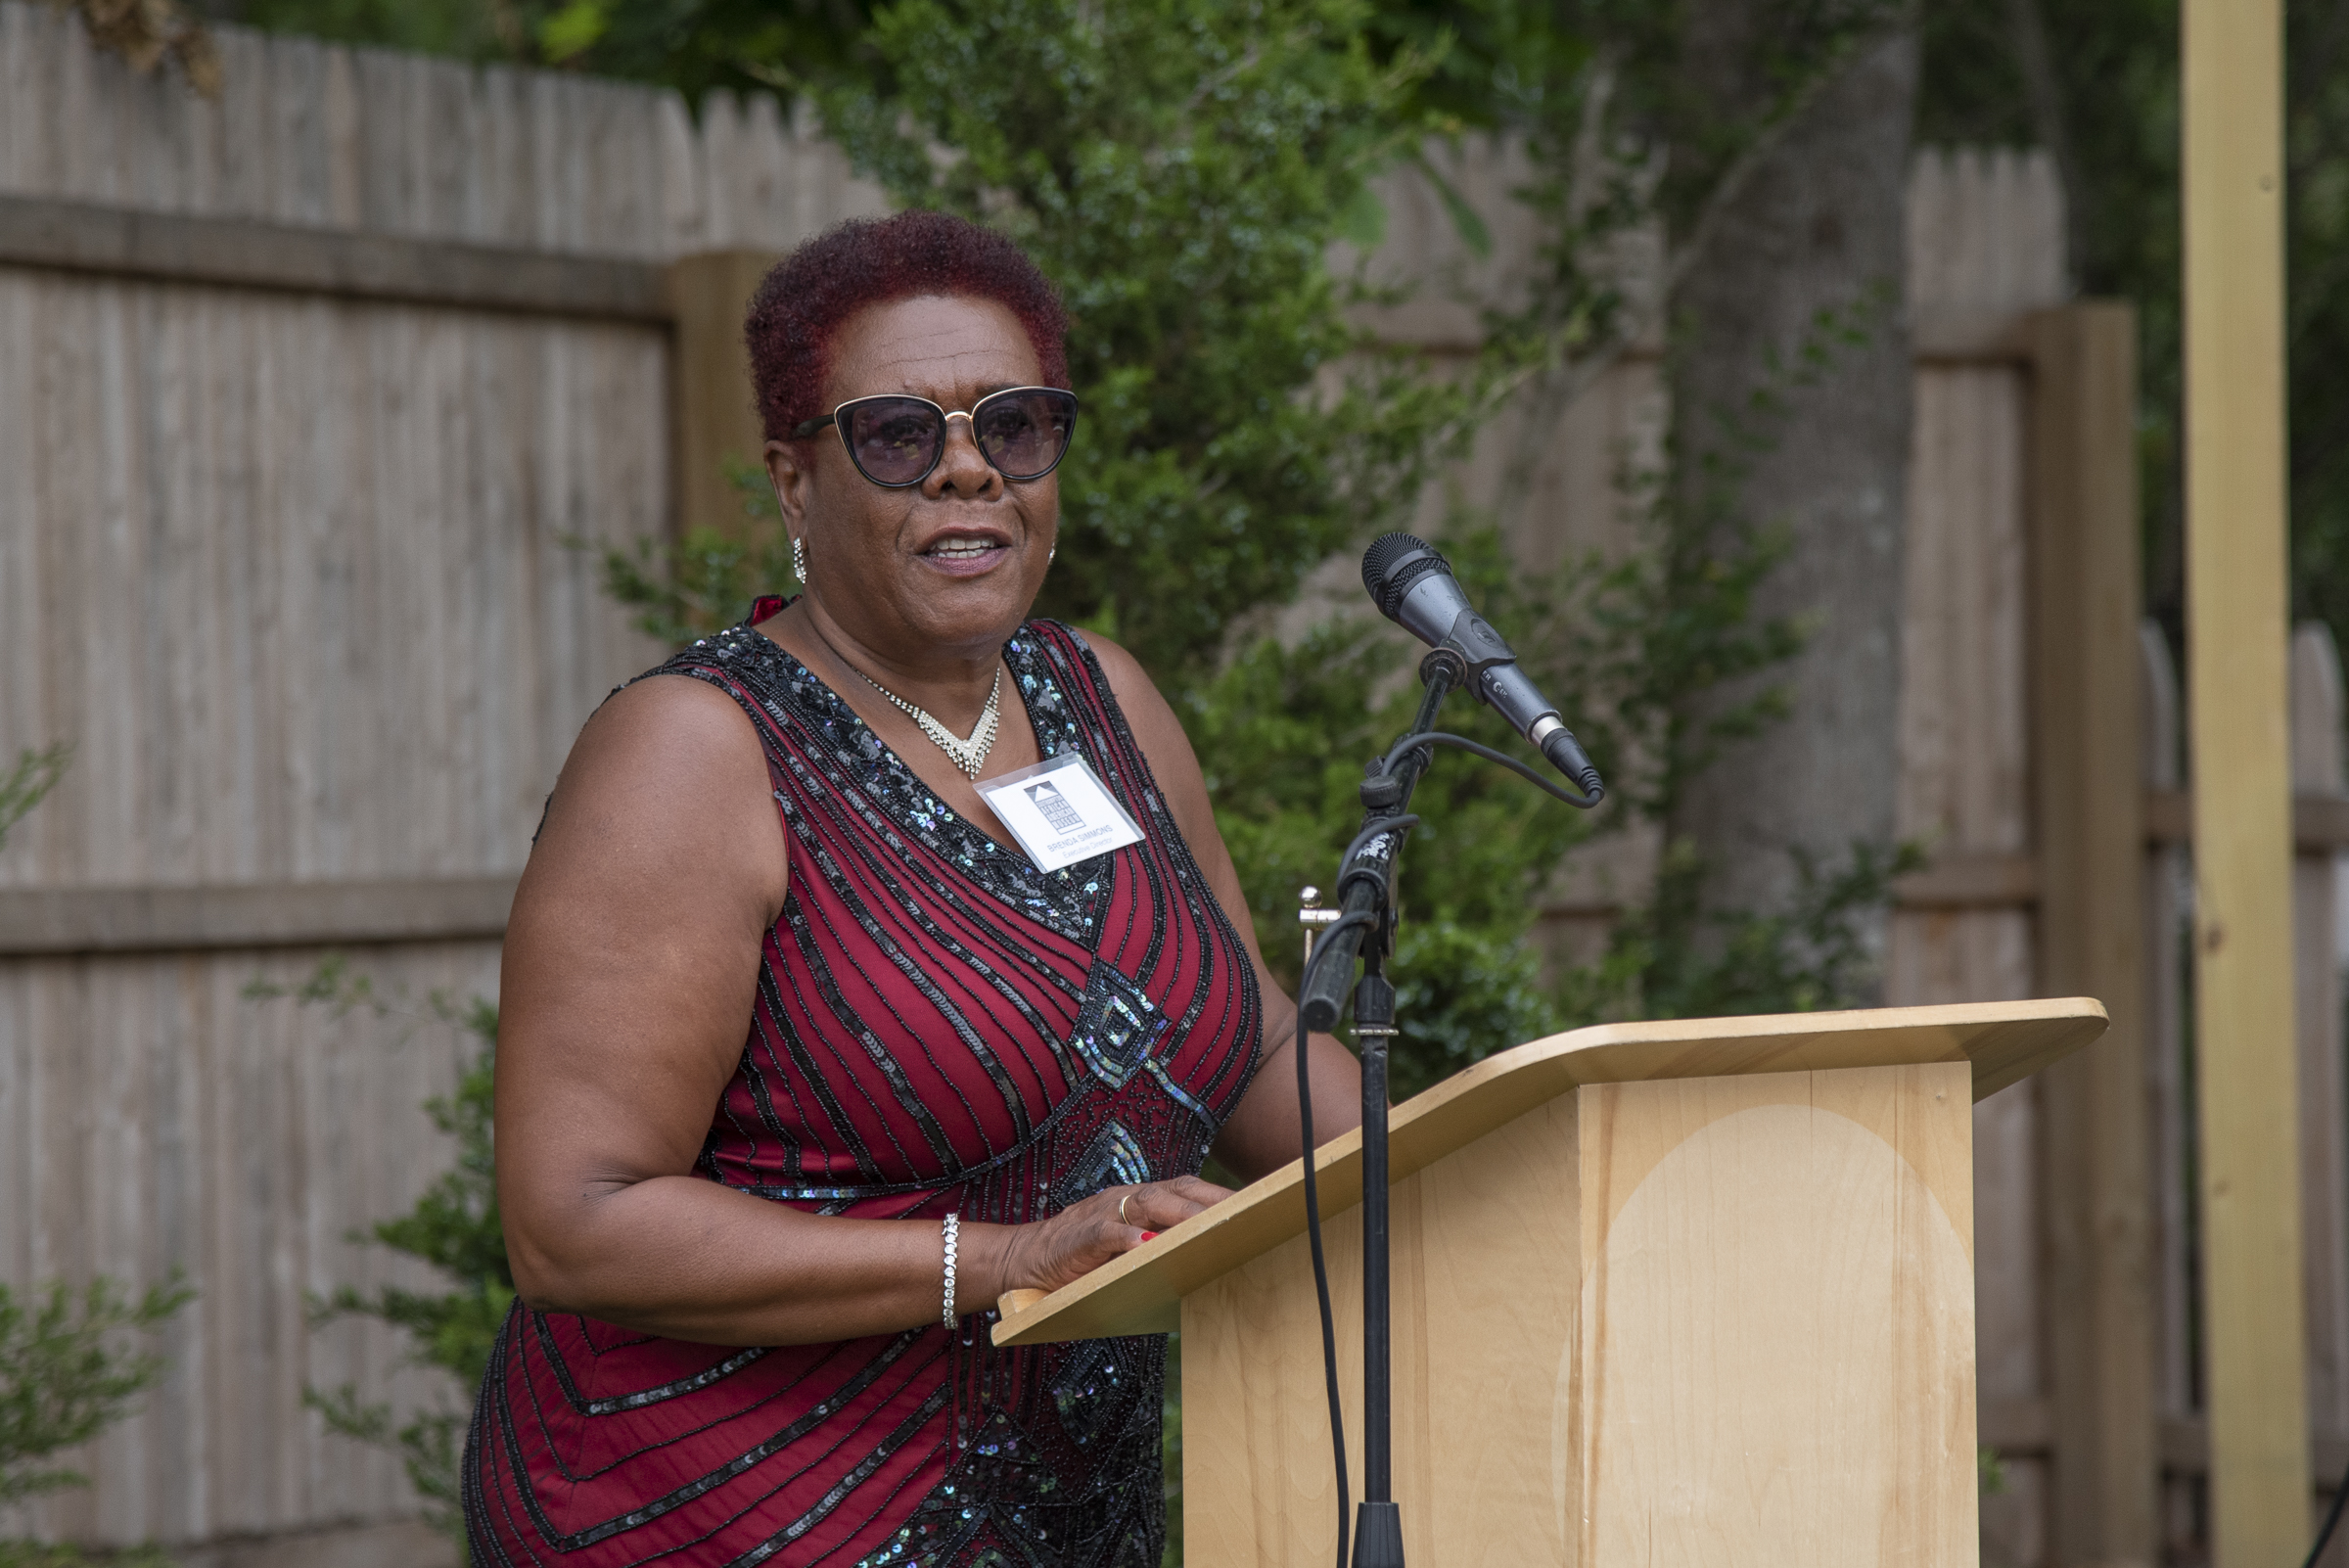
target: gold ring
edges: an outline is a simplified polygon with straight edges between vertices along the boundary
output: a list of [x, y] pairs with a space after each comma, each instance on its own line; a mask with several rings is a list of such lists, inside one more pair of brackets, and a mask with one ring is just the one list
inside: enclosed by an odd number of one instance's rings
[[1121, 1223], [1131, 1224], [1127, 1215], [1127, 1207], [1133, 1193], [1129, 1191], [1122, 1196], [1119, 1212]]

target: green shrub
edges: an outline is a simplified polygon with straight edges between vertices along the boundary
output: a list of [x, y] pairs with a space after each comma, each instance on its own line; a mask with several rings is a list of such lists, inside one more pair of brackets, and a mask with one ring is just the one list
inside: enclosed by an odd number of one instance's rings
[[60, 743], [41, 751], [22, 750], [16, 762], [0, 775], [0, 844], [4, 844], [9, 831], [46, 796], [62, 778], [70, 761], [70, 747]]
[[196, 1294], [177, 1273], [136, 1295], [102, 1277], [76, 1289], [60, 1280], [20, 1295], [0, 1285], [0, 1507], [48, 1492], [87, 1484], [87, 1476], [49, 1461], [60, 1452], [90, 1441], [129, 1412], [138, 1396], [154, 1385], [163, 1368], [161, 1358], [128, 1345], [163, 1324]]

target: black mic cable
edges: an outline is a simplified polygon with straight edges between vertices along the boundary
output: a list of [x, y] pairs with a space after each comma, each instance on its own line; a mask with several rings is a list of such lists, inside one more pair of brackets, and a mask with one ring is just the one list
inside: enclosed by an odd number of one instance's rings
[[[1349, 1568], [1351, 1502], [1345, 1449], [1333, 1309], [1321, 1230], [1308, 1058], [1309, 1035], [1301, 1005], [1296, 1018], [1294, 1049], [1303, 1145], [1303, 1179], [1308, 1232], [1321, 1329], [1325, 1378], [1338, 1504], [1337, 1568]], [[1359, 913], [1345, 915], [1319, 935], [1300, 976], [1300, 995], [1304, 994], [1319, 961], [1332, 949], [1329, 939], [1350, 928], [1376, 924], [1374, 915]], [[1369, 834], [1364, 833], [1350, 848], [1346, 860]], [[1380, 825], [1378, 832], [1394, 825], [1391, 821]]]

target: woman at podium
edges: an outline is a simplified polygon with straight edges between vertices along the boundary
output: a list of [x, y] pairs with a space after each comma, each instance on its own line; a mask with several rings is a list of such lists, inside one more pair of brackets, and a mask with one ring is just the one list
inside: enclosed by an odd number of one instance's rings
[[[584, 728], [563, 771], [517, 897], [505, 948], [496, 1122], [502, 1220], [520, 1296], [493, 1350], [466, 1453], [465, 1512], [477, 1563], [1158, 1564], [1163, 1541], [1159, 1442], [1164, 1341], [1153, 1336], [997, 1352], [984, 1315], [1006, 1289], [1057, 1287], [1226, 1195], [1197, 1176], [1207, 1152], [1249, 1178], [1299, 1155], [1292, 1004], [1269, 979], [1184, 732], [1134, 660], [1104, 637], [1028, 615], [1054, 556], [1058, 467], [1077, 422], [1056, 293], [1010, 242], [941, 213], [911, 212], [833, 229], [778, 265], [753, 300], [746, 330], [771, 476], [804, 591], [694, 645], [615, 695]], [[1355, 1062], [1333, 1039], [1313, 1039], [1310, 1064], [1327, 1137], [1359, 1116]]]

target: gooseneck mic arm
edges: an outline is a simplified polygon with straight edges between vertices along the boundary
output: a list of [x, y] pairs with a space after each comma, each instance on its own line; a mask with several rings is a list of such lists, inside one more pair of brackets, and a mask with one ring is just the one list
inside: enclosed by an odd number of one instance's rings
[[[1365, 587], [1382, 613], [1440, 653], [1451, 653], [1462, 672], [1454, 679], [1501, 715], [1569, 780], [1594, 805], [1604, 791], [1599, 775], [1552, 703], [1543, 697], [1504, 638], [1471, 606], [1445, 557], [1428, 543], [1408, 533], [1391, 532], [1372, 541], [1361, 567]], [[1426, 730], [1425, 718], [1414, 728]]]
[[[1382, 959], [1391, 941], [1392, 888], [1404, 838], [1418, 818], [1406, 816], [1410, 796], [1433, 756], [1429, 746], [1409, 746], [1391, 767], [1382, 758], [1361, 788], [1366, 809], [1363, 826], [1342, 859], [1337, 890], [1341, 917], [1358, 914], [1367, 917], [1316, 943], [1315, 961], [1299, 1000], [1305, 1028], [1317, 1034], [1334, 1031], [1354, 980], [1354, 967], [1366, 937]], [[1427, 735], [1437, 711], [1455, 683], [1450, 671], [1440, 668], [1422, 672], [1428, 683], [1409, 738]]]

